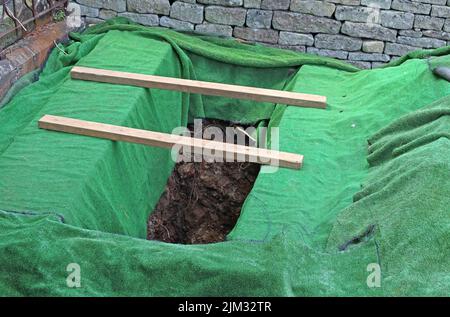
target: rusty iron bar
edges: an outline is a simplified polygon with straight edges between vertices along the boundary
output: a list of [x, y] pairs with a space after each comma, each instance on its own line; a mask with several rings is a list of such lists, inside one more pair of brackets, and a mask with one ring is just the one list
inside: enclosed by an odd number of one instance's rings
[[[0, 18], [0, 24], [3, 20], [5, 14], [13, 20], [15, 27], [11, 28], [5, 32], [0, 34], [0, 40], [14, 32], [19, 36], [18, 31], [19, 29], [23, 29], [27, 32], [25, 25], [34, 22], [40, 18], [49, 14], [53, 12], [57, 9], [62, 9], [67, 7], [69, 0], [46, 0], [49, 7], [43, 11], [39, 12], [36, 6], [36, 0], [31, 0], [31, 6], [26, 0], [22, 0], [24, 4], [32, 13], [32, 17], [24, 21], [21, 21], [14, 15], [17, 14], [15, 0], [0, 0], [0, 6], [3, 6], [3, 12]], [[6, 6], [11, 2], [13, 12]], [[23, 37], [23, 32], [21, 37]]]
[[10, 1], [11, 0], [8, 0], [4, 2], [3, 8], [3, 12], [5, 12], [7, 16], [8, 16], [12, 19], [14, 23], [16, 28], [14, 29], [18, 29], [19, 27], [19, 26], [23, 28], [26, 33], [27, 31], [27, 29], [25, 27], [15, 15], [17, 14], [16, 3], [14, 0], [12, 2], [12, 10], [11, 12], [7, 5]]
[[33, 0], [31, 1], [31, 5], [30, 7], [29, 3], [25, 0], [24, 3], [26, 7], [32, 11], [33, 17], [36, 16], [37, 12], [36, 6], [35, 4], [35, 0]]

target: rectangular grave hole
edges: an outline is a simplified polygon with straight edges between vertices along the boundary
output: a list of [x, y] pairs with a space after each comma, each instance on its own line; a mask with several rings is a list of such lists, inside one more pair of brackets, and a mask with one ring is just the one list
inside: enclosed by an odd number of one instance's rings
[[[169, 243], [184, 244], [204, 244], [222, 242], [234, 227], [239, 217], [243, 203], [252, 189], [260, 169], [260, 165], [255, 163], [241, 162], [227, 162], [221, 163], [196, 162], [190, 161], [177, 163], [172, 174], [169, 179], [166, 188], [148, 221], [148, 240], [155, 240]], [[203, 130], [213, 127], [221, 129], [225, 136], [226, 126], [245, 130], [249, 127], [224, 121], [205, 119], [201, 121]], [[245, 137], [246, 146], [250, 143], [250, 138]], [[192, 134], [194, 129], [193, 125], [188, 126]], [[233, 142], [237, 143], [237, 137]]]

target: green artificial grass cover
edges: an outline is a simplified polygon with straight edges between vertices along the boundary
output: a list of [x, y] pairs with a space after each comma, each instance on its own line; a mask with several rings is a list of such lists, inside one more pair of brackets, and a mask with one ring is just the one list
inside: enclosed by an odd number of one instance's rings
[[[381, 69], [362, 71], [337, 60], [201, 36], [194, 36], [158, 28], [146, 28], [122, 19], [115, 19], [72, 35], [73, 41], [65, 47], [66, 53], [54, 50], [38, 81], [24, 88], [0, 110], [0, 295], [105, 296], [141, 295], [146, 296], [253, 296], [448, 295], [450, 291], [450, 140], [450, 84], [432, 74], [431, 67], [450, 64], [449, 48], [415, 52]], [[198, 116], [280, 127], [280, 150], [305, 154], [305, 166], [300, 170], [280, 169], [272, 174], [264, 167], [245, 203], [238, 223], [225, 242], [207, 245], [177, 245], [145, 240], [147, 219], [161, 196], [174, 165], [168, 150], [42, 130], [37, 128], [37, 122], [44, 113], [170, 133], [173, 128], [185, 125]], [[68, 72], [75, 65], [288, 90], [328, 96], [327, 110], [300, 108], [118, 85], [72, 80]], [[70, 262], [81, 266], [81, 288], [69, 288], [66, 282]], [[374, 263], [381, 267], [381, 287], [372, 288], [367, 285], [368, 269]]]

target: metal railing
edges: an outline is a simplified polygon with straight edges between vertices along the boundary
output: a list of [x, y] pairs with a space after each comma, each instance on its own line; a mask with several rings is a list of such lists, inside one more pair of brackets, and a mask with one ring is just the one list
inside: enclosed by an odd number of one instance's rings
[[[15, 25], [0, 34], [0, 41], [7, 37], [16, 35], [16, 40], [21, 38], [25, 35], [30, 32], [33, 26], [36, 26], [37, 21], [43, 18], [51, 16], [58, 10], [65, 9], [69, 1], [70, 0], [40, 0], [42, 1], [34, 0], [0, 0], [0, 6], [3, 10], [0, 16], [0, 25], [5, 21], [6, 16], [12, 20]], [[31, 17], [25, 19], [21, 21], [19, 16], [24, 8], [31, 12]], [[18, 2], [22, 1], [23, 5], [19, 8]], [[31, 24], [32, 27], [26, 27]]]

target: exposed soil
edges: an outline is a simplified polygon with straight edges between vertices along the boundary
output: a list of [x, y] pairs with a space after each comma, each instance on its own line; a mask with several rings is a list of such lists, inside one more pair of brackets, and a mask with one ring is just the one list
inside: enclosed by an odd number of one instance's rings
[[[224, 241], [227, 235], [234, 227], [240, 215], [241, 207], [252, 188], [260, 169], [259, 164], [249, 163], [208, 163], [204, 161], [200, 163], [178, 163], [169, 179], [166, 189], [148, 221], [148, 239], [171, 243], [188, 244], [204, 244]], [[203, 127], [214, 125], [224, 130], [226, 126], [234, 126], [230, 123], [213, 120], [203, 121]]]

